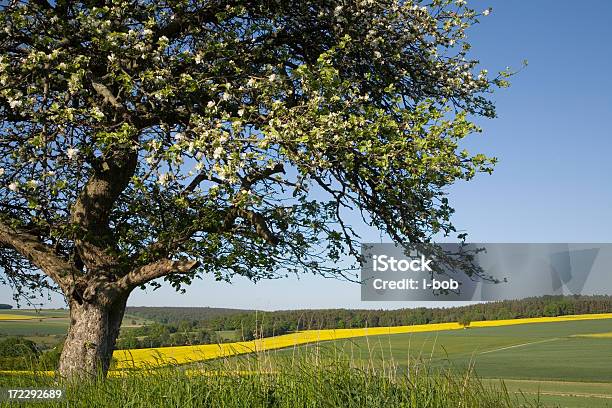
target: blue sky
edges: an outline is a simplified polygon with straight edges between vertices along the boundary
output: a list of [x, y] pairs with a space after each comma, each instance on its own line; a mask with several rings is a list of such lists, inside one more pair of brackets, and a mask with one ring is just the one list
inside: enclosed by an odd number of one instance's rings
[[[457, 227], [468, 232], [472, 242], [612, 242], [612, 48], [609, 43], [612, 33], [609, 18], [612, 14], [612, 2], [604, 0], [579, 2], [564, 0], [541, 0], [535, 1], [502, 0], [498, 1], [473, 1], [468, 3], [478, 10], [492, 7], [494, 11], [470, 31], [474, 54], [491, 73], [508, 67], [519, 68], [525, 58], [530, 64], [513, 78], [511, 88], [496, 92], [498, 119], [479, 122], [484, 130], [482, 134], [472, 136], [465, 146], [473, 152], [481, 152], [498, 157], [499, 162], [493, 175], [481, 175], [471, 182], [457, 185], [449, 190], [449, 197], [457, 212], [453, 220]], [[133, 292], [129, 305], [196, 306], [277, 309], [338, 307], [343, 308], [393, 308], [415, 306], [407, 302], [369, 303], [361, 302], [359, 285], [309, 276], [298, 280], [294, 278], [255, 283], [240, 279], [231, 284], [216, 282], [206, 277], [192, 285], [184, 295], [165, 287], [155, 292]], [[12, 300], [9, 289], [3, 286], [0, 290], [0, 304]], [[381, 241], [376, 231], [368, 231], [364, 241]], [[63, 306], [61, 299], [57, 298], [46, 306]]]

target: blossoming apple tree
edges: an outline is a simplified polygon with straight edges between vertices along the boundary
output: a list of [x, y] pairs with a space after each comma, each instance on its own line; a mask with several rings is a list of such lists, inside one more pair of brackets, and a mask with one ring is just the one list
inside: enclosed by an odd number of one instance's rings
[[60, 374], [73, 378], [107, 371], [128, 297], [133, 290], [165, 280], [180, 291], [200, 274], [209, 273], [221, 280], [240, 275], [256, 280], [303, 270], [335, 277], [345, 272], [335, 265], [343, 257], [359, 258], [358, 237], [349, 221], [360, 218], [400, 243], [428, 242], [434, 234], [452, 234], [451, 212], [444, 188], [458, 180], [469, 180], [478, 172], [490, 172], [493, 160], [461, 150], [459, 140], [479, 130], [471, 118], [495, 116], [494, 106], [486, 96], [495, 86], [506, 86], [507, 72], [492, 77], [470, 57], [466, 32], [484, 13], [467, 8], [463, 1], [355, 0], [256, 1], [174, 0], [10, 1], [0, 3], [0, 270], [3, 283], [11, 285], [19, 297], [37, 290], [60, 290], [70, 307], [71, 323], [60, 362]]

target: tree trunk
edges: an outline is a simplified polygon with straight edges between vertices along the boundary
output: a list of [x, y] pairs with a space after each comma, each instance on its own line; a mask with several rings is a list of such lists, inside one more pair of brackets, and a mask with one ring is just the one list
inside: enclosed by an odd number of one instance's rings
[[108, 371], [116, 341], [126, 306], [127, 296], [123, 296], [108, 306], [104, 306], [97, 303], [80, 302], [74, 298], [69, 300], [71, 322], [69, 330], [60, 359], [59, 372], [63, 378], [71, 379], [105, 377]]

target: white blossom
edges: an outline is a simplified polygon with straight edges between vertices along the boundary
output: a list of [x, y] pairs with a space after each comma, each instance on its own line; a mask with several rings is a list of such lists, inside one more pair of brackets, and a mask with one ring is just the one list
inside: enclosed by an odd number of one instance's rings
[[10, 183], [8, 187], [10, 189], [8, 190], [14, 191], [14, 192], [18, 190], [18, 184], [15, 182], [11, 182], [13, 183]]
[[162, 173], [164, 174], [160, 174], [158, 179], [158, 183], [163, 186], [167, 184], [169, 177], [170, 176], [166, 173]]
[[79, 150], [75, 148], [68, 148], [66, 153], [67, 153], [68, 158], [71, 160], [75, 159], [78, 154]]
[[22, 101], [17, 99], [9, 98], [9, 104], [12, 110], [13, 109], [23, 106], [22, 105]]
[[274, 82], [275, 81], [277, 77], [276, 74], [271, 74], [268, 79], [269, 79], [270, 82]]
[[213, 157], [214, 159], [218, 159], [220, 158], [222, 153], [223, 153], [223, 148], [220, 146], [216, 148], [213, 153]]
[[209, 108], [213, 108], [215, 106], [215, 102], [214, 101], [210, 101], [207, 103], [207, 107]]
[[5, 171], [3, 167], [2, 169], [0, 166], [0, 176], [4, 175]]
[[483, 16], [488, 16], [490, 14], [491, 10], [491, 8], [487, 8], [489, 9], [485, 9], [482, 13]]

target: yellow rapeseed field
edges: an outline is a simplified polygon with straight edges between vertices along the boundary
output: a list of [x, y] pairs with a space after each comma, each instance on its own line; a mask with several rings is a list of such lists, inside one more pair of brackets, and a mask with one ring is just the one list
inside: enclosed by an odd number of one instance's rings
[[4, 313], [0, 313], [0, 321], [7, 320], [29, 320], [37, 318], [36, 316], [23, 315], [13, 314]]
[[605, 333], [598, 333], [584, 334], [580, 334], [574, 335], [571, 337], [577, 337], [596, 338], [612, 338], [612, 332], [609, 332]]
[[[278, 349], [296, 346], [304, 344], [368, 336], [453, 330], [458, 330], [464, 328], [458, 323], [440, 323], [434, 324], [388, 327], [378, 327], [354, 329], [330, 329], [301, 331], [289, 334], [250, 341], [192, 346], [183, 346], [125, 350], [118, 350], [114, 352], [114, 358], [118, 361], [117, 369], [151, 367], [172, 364], [181, 364], [262, 351]], [[612, 313], [606, 314], [590, 314], [553, 317], [530, 318], [472, 322], [469, 327], [489, 327], [536, 323], [556, 322], [599, 319], [612, 319]]]

